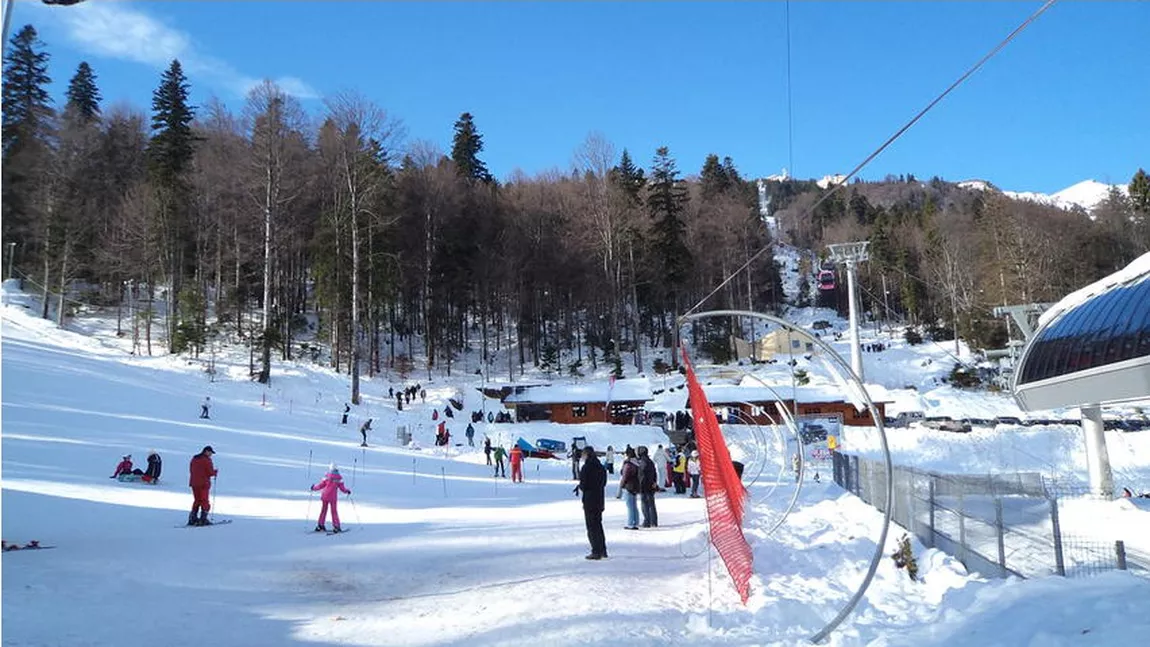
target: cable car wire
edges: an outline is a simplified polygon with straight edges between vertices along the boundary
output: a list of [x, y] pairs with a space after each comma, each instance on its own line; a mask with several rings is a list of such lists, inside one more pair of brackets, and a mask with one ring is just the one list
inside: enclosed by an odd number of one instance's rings
[[[976, 72], [1048, 9], [1058, 0], [1047, 0], [1041, 6], [992, 49], [933, 100], [839, 181], [830, 185], [829, 189], [811, 206], [799, 216], [800, 220], [811, 214], [819, 206], [839, 189], [847, 184], [849, 180], [907, 131], [944, 98]], [[743, 271], [750, 267], [759, 257], [773, 247], [769, 242], [761, 248], [743, 264], [731, 272], [720, 284], [683, 314], [688, 315], [693, 313]]]

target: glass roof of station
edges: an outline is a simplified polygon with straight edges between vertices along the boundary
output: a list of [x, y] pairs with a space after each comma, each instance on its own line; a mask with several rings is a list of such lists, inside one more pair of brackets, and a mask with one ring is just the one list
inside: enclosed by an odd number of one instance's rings
[[1018, 385], [1036, 382], [1137, 358], [1150, 356], [1150, 275], [1144, 275], [1140, 279], [1104, 292], [1069, 310], [1045, 328], [1032, 340], [1019, 368]]

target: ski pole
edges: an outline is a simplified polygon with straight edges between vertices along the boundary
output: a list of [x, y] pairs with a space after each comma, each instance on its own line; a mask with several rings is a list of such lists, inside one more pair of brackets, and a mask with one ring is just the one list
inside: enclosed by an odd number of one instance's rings
[[211, 515], [211, 519], [214, 523], [215, 514], [216, 510], [216, 495], [218, 488], [218, 476], [213, 475], [212, 480], [213, 481], [212, 488]]
[[310, 523], [310, 511], [314, 497], [314, 490], [309, 489], [311, 485], [310, 480], [310, 473], [312, 461], [312, 450], [309, 450], [308, 469], [309, 498], [305, 520], [305, 523]]
[[353, 477], [352, 481], [353, 485], [353, 490], [356, 486], [356, 481], [357, 471], [358, 459], [353, 459]]
[[353, 508], [353, 512], [356, 518], [357, 527], [362, 525], [354, 499], [352, 493], [348, 493], [348, 498], [351, 503]]
[[447, 489], [445, 472], [445, 468], [441, 466], [441, 470], [442, 480], [443, 484], [444, 496], [447, 497]]

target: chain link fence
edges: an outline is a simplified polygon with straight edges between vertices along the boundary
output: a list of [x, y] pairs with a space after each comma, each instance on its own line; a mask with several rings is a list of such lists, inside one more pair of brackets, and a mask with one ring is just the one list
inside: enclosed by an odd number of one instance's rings
[[[1035, 577], [1048, 575], [1079, 576], [1128, 567], [1123, 541], [1108, 542], [1064, 532], [1059, 519], [1059, 499], [1071, 489], [1061, 485], [1053, 490], [1040, 473], [989, 474], [985, 475], [943, 474], [897, 466], [893, 468], [892, 519], [916, 536], [923, 545], [937, 548], [957, 558], [971, 571], [987, 577]], [[833, 458], [834, 479], [837, 484], [881, 511], [886, 511], [886, 471], [882, 463], [835, 451]]]

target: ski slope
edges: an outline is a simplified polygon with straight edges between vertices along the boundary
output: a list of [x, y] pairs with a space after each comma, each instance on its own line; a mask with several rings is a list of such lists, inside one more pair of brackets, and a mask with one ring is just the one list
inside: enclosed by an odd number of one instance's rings
[[[59, 330], [23, 307], [21, 295], [6, 293], [2, 324], [1, 509], [4, 540], [21, 543], [35, 538], [56, 550], [2, 555], [3, 645], [110, 645], [142, 640], [164, 646], [385, 645], [616, 645], [800, 645], [830, 620], [858, 585], [872, 555], [882, 516], [832, 484], [807, 482], [795, 510], [775, 534], [767, 535], [791, 493], [768, 477], [753, 485], [745, 532], [756, 556], [751, 599], [742, 606], [715, 554], [707, 550], [703, 500], [660, 494], [658, 530], [623, 531], [624, 508], [610, 482], [604, 517], [610, 559], [592, 563], [568, 462], [528, 460], [523, 485], [493, 478], [478, 447], [433, 448], [431, 412], [462, 392], [467, 406], [450, 421], [454, 441], [462, 443], [467, 411], [484, 407], [471, 376], [425, 382], [429, 400], [396, 412], [385, 378], [364, 380], [365, 399], [345, 426], [338, 424], [347, 390], [346, 376], [304, 364], [276, 364], [271, 388], [247, 381], [246, 355], [219, 359], [216, 381], [210, 382], [201, 365], [177, 357], [129, 357], [117, 339]], [[914, 583], [885, 559], [866, 597], [830, 641], [830, 645], [1134, 645], [1150, 632], [1150, 619], [1140, 612], [1150, 595], [1150, 581], [1124, 572], [1080, 580], [987, 581], [966, 574], [960, 563], [917, 545], [921, 582]], [[498, 443], [582, 435], [595, 445], [657, 444], [665, 439], [654, 427], [477, 424], [477, 446], [485, 434]], [[214, 513], [235, 523], [209, 528], [183, 528], [191, 504], [186, 461], [209, 443], [220, 471], [213, 493]], [[353, 495], [339, 502], [346, 535], [311, 533], [319, 506], [309, 489], [331, 461], [337, 462]], [[160, 486], [124, 483], [108, 478], [121, 455], [131, 453], [138, 465], [152, 448], [166, 459]], [[369, 448], [359, 448], [359, 423], [371, 416], [375, 422]], [[394, 428], [406, 424], [420, 449], [396, 445]], [[210, 421], [197, 419], [199, 401], [209, 394], [214, 404]], [[902, 531], [893, 527], [885, 552], [889, 554]], [[735, 437], [736, 455], [747, 439]]]

